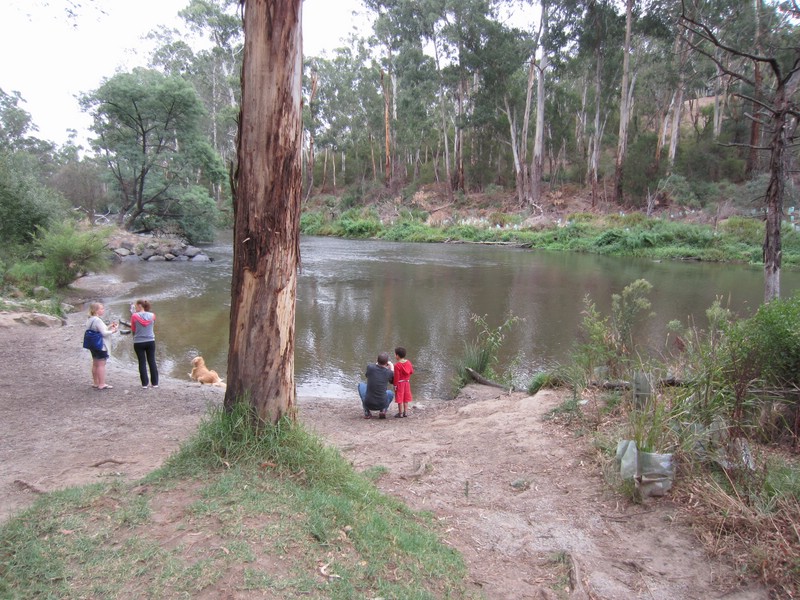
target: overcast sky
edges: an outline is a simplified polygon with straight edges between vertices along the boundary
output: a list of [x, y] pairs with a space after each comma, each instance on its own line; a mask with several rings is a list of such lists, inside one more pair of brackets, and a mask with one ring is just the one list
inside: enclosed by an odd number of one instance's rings
[[[175, 26], [180, 23], [177, 12], [188, 5], [188, 0], [104, 0], [92, 3], [69, 0], [0, 0], [0, 54], [3, 58], [0, 70], [0, 87], [7, 93], [18, 90], [25, 101], [21, 107], [31, 114], [33, 122], [39, 129], [37, 137], [62, 144], [68, 139], [67, 129], [87, 130], [90, 123], [89, 117], [80, 111], [76, 98], [79, 94], [96, 89], [103, 78], [145, 63], [152, 47], [140, 38], [161, 25]], [[363, 10], [360, 0], [303, 0], [304, 52], [309, 56], [321, 54], [325, 49], [336, 47], [351, 31], [354, 21], [351, 15], [353, 10]], [[81, 3], [80, 13], [73, 19], [68, 19], [64, 7]]]

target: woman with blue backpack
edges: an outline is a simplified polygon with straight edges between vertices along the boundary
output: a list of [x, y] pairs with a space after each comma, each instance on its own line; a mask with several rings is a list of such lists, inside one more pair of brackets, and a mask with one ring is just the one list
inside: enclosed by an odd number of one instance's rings
[[104, 304], [97, 302], [92, 302], [89, 308], [89, 315], [86, 326], [87, 331], [93, 331], [99, 333], [103, 343], [98, 344], [99, 348], [94, 347], [89, 348], [92, 356], [92, 375], [93, 383], [92, 387], [100, 390], [111, 389], [113, 386], [106, 384], [105, 380], [106, 374], [106, 363], [109, 356], [108, 350], [107, 339], [118, 330], [118, 323], [112, 322], [110, 326], [106, 326], [102, 318], [105, 312]]

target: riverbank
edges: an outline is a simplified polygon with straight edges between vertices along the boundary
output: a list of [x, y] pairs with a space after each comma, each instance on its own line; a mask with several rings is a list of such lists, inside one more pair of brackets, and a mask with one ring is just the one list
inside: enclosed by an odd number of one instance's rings
[[[388, 201], [361, 208], [352, 208], [339, 212], [313, 201], [305, 206], [301, 219], [301, 233], [355, 239], [378, 239], [393, 241], [437, 243], [467, 243], [516, 246], [530, 249], [587, 253], [607, 256], [645, 258], [653, 260], [679, 260], [752, 264], [763, 264], [764, 222], [758, 214], [722, 210], [713, 214], [681, 208], [662, 208], [649, 215], [641, 211], [624, 211], [616, 207], [594, 208], [584, 199], [579, 198], [547, 205], [540, 213], [522, 211], [515, 204], [500, 201], [454, 207], [436, 195], [417, 194], [410, 204]], [[800, 269], [800, 226], [792, 221], [786, 221], [782, 231], [782, 267], [788, 269]]]
[[[632, 505], [606, 487], [591, 441], [544, 417], [564, 401], [563, 394], [549, 390], [532, 397], [483, 386], [467, 386], [455, 400], [417, 402], [410, 418], [363, 421], [354, 398], [353, 406], [323, 398], [298, 398], [299, 421], [341, 451], [358, 471], [378, 471], [377, 486], [415, 510], [431, 511], [442, 525], [446, 541], [465, 557], [470, 572], [469, 586], [477, 595], [491, 599], [572, 597], [665, 599], [690, 598], [767, 599], [767, 591], [740, 579], [728, 565], [707, 555], [690, 529], [682, 509], [667, 498], [644, 505]], [[94, 482], [134, 482], [158, 466], [192, 434], [207, 408], [222, 401], [223, 390], [182, 380], [165, 378], [157, 390], [141, 390], [136, 371], [120, 369], [113, 358], [107, 371], [112, 390], [99, 391], [90, 387], [89, 358], [79, 345], [85, 314], [68, 314], [65, 326], [41, 327], [16, 323], [0, 327], [0, 360], [7, 374], [0, 392], [0, 432], [5, 442], [0, 449], [0, 519], [28, 506], [43, 492]], [[191, 486], [172, 492], [169, 506], [153, 506], [146, 524], [156, 539], [172, 539], [176, 522], [190, 522], [196, 494]], [[223, 596], [232, 584], [223, 576], [204, 587], [206, 598]], [[575, 578], [572, 593], [566, 593], [563, 565], [568, 563]], [[203, 531], [204, 539], [223, 539], [231, 533]], [[251, 552], [269, 552], [270, 544], [258, 544]]]

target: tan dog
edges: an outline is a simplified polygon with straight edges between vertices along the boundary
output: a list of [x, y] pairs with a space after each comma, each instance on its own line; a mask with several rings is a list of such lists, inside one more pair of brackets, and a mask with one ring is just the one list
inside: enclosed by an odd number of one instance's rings
[[214, 385], [221, 387], [225, 386], [221, 379], [216, 371], [208, 369], [202, 356], [197, 356], [192, 361], [193, 368], [190, 374], [190, 378], [202, 384]]

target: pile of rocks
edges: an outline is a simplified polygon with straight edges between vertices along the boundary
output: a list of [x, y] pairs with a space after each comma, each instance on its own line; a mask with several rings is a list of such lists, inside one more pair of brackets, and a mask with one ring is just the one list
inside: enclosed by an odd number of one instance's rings
[[202, 249], [187, 244], [181, 240], [176, 238], [161, 237], [157, 238], [150, 235], [125, 234], [112, 237], [109, 241], [108, 246], [113, 253], [116, 260], [123, 261], [136, 261], [143, 260], [152, 262], [163, 261], [186, 261], [207, 262], [213, 260]]

